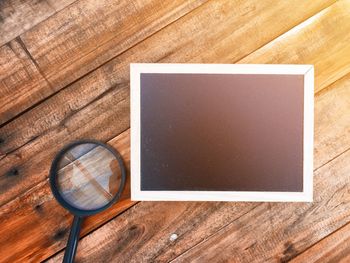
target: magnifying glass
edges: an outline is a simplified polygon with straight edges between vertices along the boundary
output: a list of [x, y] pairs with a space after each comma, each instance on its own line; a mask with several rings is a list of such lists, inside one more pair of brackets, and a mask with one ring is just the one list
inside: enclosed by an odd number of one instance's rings
[[83, 217], [93, 215], [106, 209], [119, 199], [125, 184], [126, 176], [126, 169], [120, 154], [110, 146], [101, 142], [93, 140], [80, 140], [72, 143], [66, 146], [57, 154], [52, 163], [50, 171], [50, 185], [54, 196], [61, 205], [72, 213], [74, 217], [63, 261], [64, 263], [73, 262], [76, 252]]

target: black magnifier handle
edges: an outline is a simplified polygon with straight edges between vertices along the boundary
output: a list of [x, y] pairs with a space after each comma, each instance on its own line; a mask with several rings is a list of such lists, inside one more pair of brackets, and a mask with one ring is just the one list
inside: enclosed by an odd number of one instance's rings
[[74, 261], [75, 256], [79, 239], [80, 229], [81, 231], [81, 226], [83, 219], [83, 218], [78, 216], [74, 216], [73, 222], [69, 236], [68, 241], [63, 260], [63, 263], [73, 263]]

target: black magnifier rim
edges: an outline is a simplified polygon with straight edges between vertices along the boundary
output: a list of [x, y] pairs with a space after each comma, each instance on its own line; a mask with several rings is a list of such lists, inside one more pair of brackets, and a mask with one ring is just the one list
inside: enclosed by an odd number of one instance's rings
[[[79, 216], [87, 216], [99, 213], [113, 205], [120, 197], [124, 188], [126, 179], [126, 169], [122, 158], [120, 154], [114, 148], [107, 144], [99, 141], [90, 139], [80, 140], [74, 141], [68, 144], [61, 149], [57, 154], [53, 160], [50, 170], [49, 179], [51, 189], [54, 196], [59, 203], [73, 214]], [[84, 144], [95, 144], [99, 146], [103, 147], [111, 152], [117, 160], [119, 164], [121, 171], [121, 180], [120, 187], [118, 191], [110, 202], [103, 206], [97, 209], [86, 210], [77, 208], [69, 203], [63, 198], [58, 189], [57, 178], [58, 172], [57, 174], [59, 163], [63, 156], [71, 149], [77, 146]]]

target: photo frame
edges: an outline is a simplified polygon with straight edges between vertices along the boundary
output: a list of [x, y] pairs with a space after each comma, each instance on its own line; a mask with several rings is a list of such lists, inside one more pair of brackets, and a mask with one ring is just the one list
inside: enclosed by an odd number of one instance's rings
[[[131, 200], [168, 201], [247, 201], [270, 202], [311, 202], [313, 195], [313, 149], [314, 69], [312, 65], [209, 64], [167, 64], [138, 63], [130, 65], [131, 149]], [[227, 152], [228, 159], [232, 166], [224, 169], [222, 163], [218, 171], [214, 163], [209, 166], [211, 159], [217, 161], [220, 155], [202, 154], [211, 145], [224, 145], [231, 136], [229, 128], [223, 128], [219, 136], [215, 133], [215, 143], [208, 143], [202, 147], [200, 142], [193, 147], [186, 147], [191, 154], [181, 149], [181, 154], [171, 153], [176, 145], [171, 144], [175, 134], [178, 141], [189, 144], [197, 139], [191, 135], [191, 128], [201, 126], [205, 130], [213, 126], [220, 127], [212, 116], [224, 116], [220, 123], [232, 122], [235, 111], [243, 113], [234, 115], [250, 129], [241, 128], [239, 135], [249, 134], [252, 130], [252, 137], [246, 139], [248, 143], [258, 137], [257, 146], [265, 138], [259, 149], [254, 150], [254, 145], [250, 150], [254, 158], [249, 162], [248, 153], [236, 149], [230, 153], [231, 147], [219, 146], [211, 150], [216, 153]], [[192, 115], [200, 119], [202, 115], [197, 112], [200, 107], [208, 118], [197, 122], [197, 126], [192, 125], [193, 121], [183, 121], [183, 116]], [[266, 114], [255, 121], [256, 114], [249, 113], [245, 119], [245, 109], [260, 109], [258, 113]], [[259, 168], [250, 169], [254, 164], [268, 175], [266, 179], [271, 181], [266, 183], [259, 176]], [[211, 171], [202, 177], [197, 172], [187, 174], [187, 170], [178, 168], [180, 163], [190, 171]], [[188, 98], [187, 93], [196, 88], [191, 94], [193, 103], [184, 104], [183, 99]], [[242, 100], [236, 100], [237, 106], [228, 98], [236, 98], [235, 94], [243, 94]], [[276, 122], [276, 131], [265, 129], [270, 124]], [[200, 159], [196, 160], [195, 147], [200, 147]], [[257, 102], [265, 102], [270, 99], [276, 104], [265, 103], [256, 108]], [[293, 111], [297, 112], [298, 120], [292, 125]], [[188, 129], [170, 128], [173, 124], [177, 127], [193, 127]], [[177, 111], [178, 104], [188, 111]], [[206, 131], [205, 138], [211, 138], [211, 133]], [[245, 126], [234, 123], [230, 127], [240, 127]], [[233, 180], [225, 171], [232, 171]], [[254, 172], [258, 180], [249, 177]], [[216, 104], [212, 105], [213, 98], [218, 98]], [[142, 121], [142, 113], [146, 117], [148, 121]], [[262, 134], [272, 132], [273, 141], [269, 135]], [[199, 166], [206, 163], [208, 165], [205, 169]], [[186, 108], [188, 104], [195, 104], [192, 108]], [[150, 125], [156, 121], [157, 129]], [[287, 131], [286, 138], [283, 137], [283, 130]], [[226, 102], [226, 109], [224, 103], [220, 103], [220, 98]], [[265, 116], [270, 116], [264, 125]], [[278, 169], [274, 169], [274, 158]], [[289, 191], [287, 180], [291, 180]], [[199, 91], [206, 86], [206, 92]], [[226, 141], [220, 142], [220, 138], [226, 138]], [[149, 139], [151, 143], [141, 144]], [[240, 179], [240, 172], [246, 175]], [[250, 190], [248, 182], [253, 182]], [[255, 122], [261, 124], [255, 128]], [[282, 185], [279, 190], [277, 182]], [[161, 147], [165, 141], [167, 146]], [[255, 131], [259, 136], [253, 136]], [[180, 155], [182, 160], [176, 160]], [[216, 110], [205, 111], [209, 108]], [[240, 167], [236, 172], [235, 166]], [[274, 88], [279, 92], [272, 92]], [[232, 128], [232, 135], [236, 130]], [[235, 160], [232, 155], [238, 156]], [[194, 161], [187, 162], [188, 158]], [[215, 124], [210, 124], [211, 119]], [[167, 102], [163, 103], [165, 97]]]

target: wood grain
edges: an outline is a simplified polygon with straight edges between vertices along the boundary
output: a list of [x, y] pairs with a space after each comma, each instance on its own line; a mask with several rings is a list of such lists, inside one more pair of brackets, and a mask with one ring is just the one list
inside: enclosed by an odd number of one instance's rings
[[[78, 0], [60, 12], [56, 13], [49, 18], [23, 34], [18, 39], [22, 46], [38, 69], [50, 84], [46, 89], [26, 89], [21, 98], [27, 98], [26, 103], [35, 104], [64, 87], [108, 60], [124, 51], [168, 24], [172, 22], [198, 6], [206, 0], [183, 1], [185, 0], [173, 1], [169, 4], [159, 4], [160, 1], [154, 0], [131, 4], [126, 1], [115, 1], [111, 0], [99, 1], [91, 0], [84, 1]], [[7, 107], [11, 108], [11, 112], [4, 111], [0, 124], [8, 121], [28, 108], [26, 104], [12, 99], [13, 94], [5, 94], [3, 99], [7, 101]], [[27, 80], [18, 75], [13, 86], [17, 87]], [[4, 78], [9, 78], [8, 74], [4, 71]], [[7, 62], [10, 57], [4, 57]], [[61, 82], [55, 79], [61, 77]], [[58, 2], [55, 8], [59, 8]]]
[[[29, 191], [2, 207], [0, 211], [0, 220], [1, 224], [0, 233], [0, 237], [1, 255], [0, 262], [25, 262], [29, 261], [36, 262], [40, 261], [50, 256], [65, 246], [68, 237], [70, 225], [72, 221], [72, 216], [57, 203], [52, 194], [49, 185], [48, 180], [44, 180]], [[127, 166], [128, 172], [128, 177], [126, 185], [120, 201], [111, 208], [98, 215], [87, 218], [84, 222], [82, 233], [82, 237], [106, 221], [122, 212], [134, 204], [130, 199], [130, 188], [129, 173], [130, 163], [129, 142], [130, 133], [128, 129], [108, 143], [120, 152]]]
[[292, 260], [291, 261], [292, 263], [315, 262], [321, 263], [322, 262], [338, 262], [345, 263], [350, 261], [350, 246], [349, 248], [350, 240], [350, 222], [333, 233], [326, 237], [315, 245], [305, 251]]
[[62, 9], [71, 3], [76, 0], [54, 0], [43, 1], [31, 0], [27, 1], [11, 0], [4, 0], [0, 2], [0, 46], [1, 46], [23, 33], [52, 15], [56, 12]]
[[348, 113], [350, 109], [350, 72], [347, 75], [335, 82], [326, 89], [316, 95], [315, 115], [314, 148], [314, 169], [318, 168], [330, 160], [328, 156], [333, 156], [335, 158], [350, 148], [350, 114]]
[[350, 4], [350, 0], [342, 0], [332, 5], [288, 32], [280, 36], [257, 51], [243, 59], [238, 63], [262, 63], [271, 64], [275, 63], [294, 64], [313, 64], [317, 73], [318, 71], [318, 77], [315, 81], [315, 91], [318, 92], [346, 74], [350, 71], [350, 45], [346, 44], [350, 42]]
[[75, 2], [77, 0], [46, 0], [49, 5], [57, 12], [63, 9], [67, 6]]
[[19, 111], [21, 111], [31, 106], [36, 101], [48, 96], [51, 91], [51, 87], [42, 75], [39, 70], [30, 58], [30, 57], [21, 44], [20, 39], [16, 39], [1, 47], [0, 48], [0, 109], [1, 107], [0, 116], [0, 125], [2, 124], [15, 115]]
[[[100, 109], [95, 109], [96, 104], [106, 103], [105, 109], [115, 108], [117, 98], [111, 90], [113, 86], [121, 87], [121, 83], [127, 84], [129, 80], [129, 62], [180, 62], [193, 61], [190, 55], [194, 52], [193, 42], [198, 43], [195, 48], [202, 52], [205, 62], [215, 62], [221, 58], [221, 52], [216, 48], [217, 56], [206, 57], [207, 52], [212, 53], [206, 47], [217, 39], [216, 32], [223, 34], [232, 31], [233, 26], [248, 21], [245, 19], [253, 19], [253, 22], [246, 27], [247, 32], [254, 36], [256, 31], [255, 23], [268, 23], [272, 17], [284, 18], [283, 13], [288, 11], [291, 6], [273, 4], [267, 1], [246, 1], [244, 5], [240, 5], [234, 11], [241, 16], [234, 16], [226, 10], [233, 10], [236, 5], [231, 1], [211, 1], [198, 8], [119, 56], [104, 65], [73, 84], [30, 111], [24, 114], [6, 126], [0, 129], [0, 136], [3, 142], [0, 146], [0, 150], [5, 157], [0, 162], [0, 180], [11, 181], [2, 188], [5, 193], [0, 198], [0, 203], [4, 203], [44, 179], [43, 172], [35, 170], [36, 166], [49, 167], [48, 158], [37, 157], [55, 141], [67, 142], [68, 138], [73, 139], [89, 136], [96, 136], [96, 130], [100, 127], [109, 127], [97, 134], [98, 139], [106, 140], [112, 137], [114, 131], [120, 131], [120, 127], [115, 127], [116, 113], [111, 110], [103, 112], [105, 118], [102, 118]], [[266, 41], [271, 40], [278, 34], [302, 21], [325, 6], [325, 2], [312, 1], [313, 5], [301, 0], [295, 7], [298, 11], [282, 26], [268, 27], [253, 39], [250, 49], [239, 49], [241, 41], [246, 35], [233, 33], [228, 41], [224, 41], [220, 47], [223, 51], [229, 48], [233, 50], [237, 49], [235, 59], [239, 59], [257, 49]], [[64, 118], [79, 118], [88, 125], [81, 128], [81, 123], [71, 120], [69, 130], [75, 133], [63, 132]], [[9, 179], [1, 179], [7, 174], [14, 170], [18, 171], [18, 175]], [[51, 157], [53, 153], [60, 148], [56, 145], [52, 145], [52, 150], [46, 151], [47, 156]], [[128, 112], [124, 112], [125, 119], [121, 123], [129, 122]], [[22, 177], [31, 178], [28, 182], [23, 182]], [[169, 39], [177, 39], [177, 41], [169, 41]], [[197, 53], [196, 58], [198, 63], [199, 57]], [[37, 123], [33, 128], [32, 122]], [[202, 32], [197, 35], [193, 32]], [[268, 10], [266, 16], [264, 10]], [[214, 15], [208, 17], [208, 13]]]
[[164, 2], [155, 0], [143, 1], [117, 1], [105, 0], [101, 1], [89, 0], [83, 1], [79, 0], [70, 6], [63, 12], [58, 13], [43, 23], [21, 36], [26, 46], [50, 82], [58, 89], [68, 84], [104, 63], [170, 23], [178, 19], [200, 5], [206, 0], [194, 0], [188, 1], [180, 0]]

